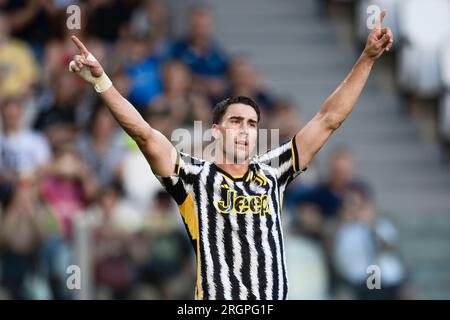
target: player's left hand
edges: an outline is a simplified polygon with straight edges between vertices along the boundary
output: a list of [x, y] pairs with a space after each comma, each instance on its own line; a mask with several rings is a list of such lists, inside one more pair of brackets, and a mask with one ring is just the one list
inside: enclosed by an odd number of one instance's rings
[[381, 28], [381, 24], [387, 12], [383, 10], [380, 14], [380, 16], [377, 20], [374, 29], [370, 33], [368, 37], [366, 45], [363, 53], [370, 59], [375, 60], [379, 58], [385, 51], [389, 51], [393, 45], [393, 35], [391, 29], [388, 27]]

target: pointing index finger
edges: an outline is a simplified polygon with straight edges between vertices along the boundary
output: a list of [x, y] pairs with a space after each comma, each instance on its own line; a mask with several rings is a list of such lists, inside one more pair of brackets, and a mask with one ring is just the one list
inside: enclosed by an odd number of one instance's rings
[[74, 43], [80, 51], [85, 58], [89, 55], [89, 52], [82, 42], [75, 36], [72, 36], [71, 38]]
[[384, 19], [384, 18], [386, 14], [386, 10], [382, 10], [379, 17], [376, 21], [375, 26], [376, 29], [381, 29], [381, 24]]

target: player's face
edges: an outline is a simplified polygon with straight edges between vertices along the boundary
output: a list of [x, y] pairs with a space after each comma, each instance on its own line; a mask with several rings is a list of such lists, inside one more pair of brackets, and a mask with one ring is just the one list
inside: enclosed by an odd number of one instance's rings
[[228, 163], [241, 163], [249, 158], [256, 144], [258, 119], [256, 111], [250, 106], [243, 104], [233, 104], [228, 107], [222, 119], [221, 123], [213, 125], [213, 128], [217, 129], [220, 134], [216, 137], [222, 149], [222, 153]]

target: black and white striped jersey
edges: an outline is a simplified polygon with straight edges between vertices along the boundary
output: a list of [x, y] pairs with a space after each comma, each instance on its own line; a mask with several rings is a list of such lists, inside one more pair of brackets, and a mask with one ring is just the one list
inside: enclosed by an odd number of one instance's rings
[[241, 177], [233, 177], [213, 163], [195, 158], [180, 152], [174, 175], [167, 177], [158, 177], [164, 187], [177, 203], [196, 253], [197, 263], [197, 279], [195, 299], [259, 299], [264, 300], [287, 299], [288, 285], [281, 222], [281, 213], [285, 188], [299, 173], [299, 159], [294, 138], [265, 153], [252, 158], [249, 163], [249, 170]]

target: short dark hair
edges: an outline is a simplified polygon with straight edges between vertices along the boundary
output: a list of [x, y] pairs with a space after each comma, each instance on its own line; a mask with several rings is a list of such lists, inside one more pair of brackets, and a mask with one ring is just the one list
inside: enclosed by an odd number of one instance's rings
[[228, 98], [227, 98], [219, 102], [214, 106], [213, 113], [213, 124], [219, 124], [227, 110], [230, 105], [235, 104], [243, 104], [247, 105], [251, 107], [256, 111], [257, 115], [257, 120], [259, 123], [260, 119], [260, 109], [256, 102], [252, 99], [248, 97], [242, 96], [233, 96]]

